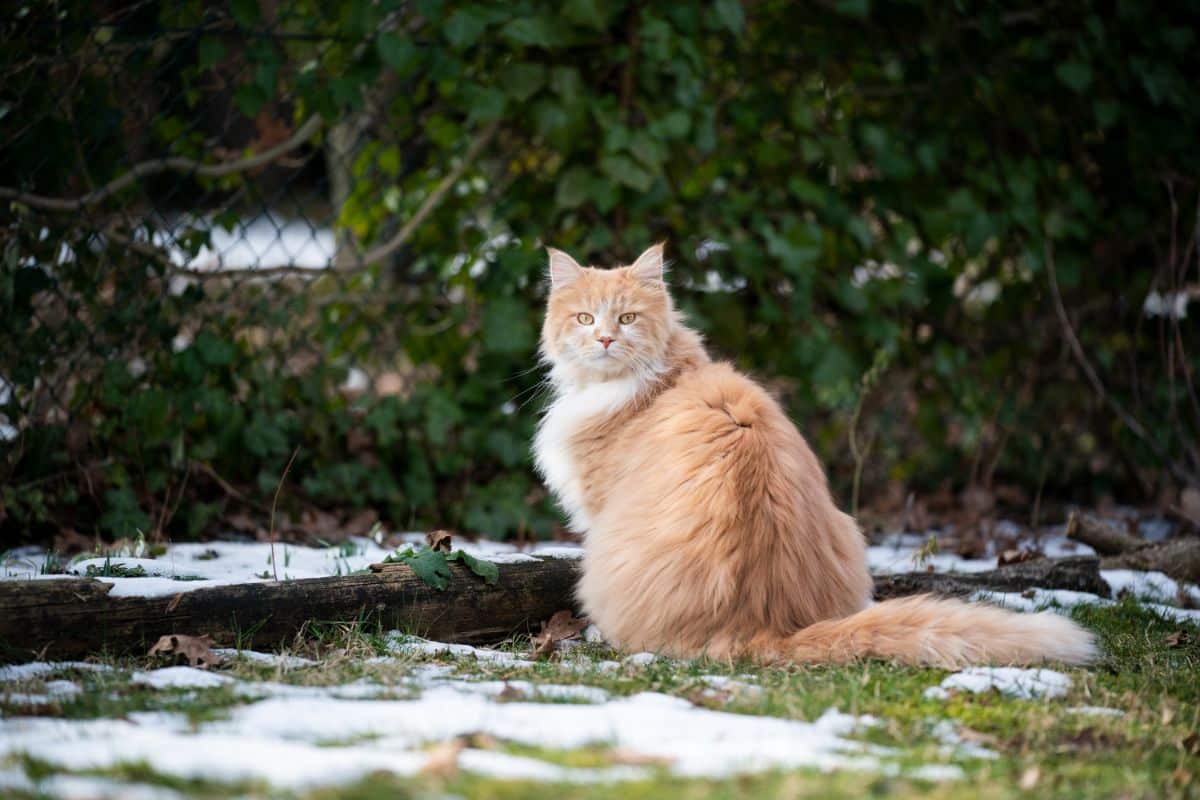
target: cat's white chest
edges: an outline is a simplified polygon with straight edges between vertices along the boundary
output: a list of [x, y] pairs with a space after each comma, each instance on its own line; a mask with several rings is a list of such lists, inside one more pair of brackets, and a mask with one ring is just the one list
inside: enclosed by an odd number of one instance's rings
[[587, 423], [601, 416], [613, 413], [633, 400], [639, 387], [633, 378], [625, 378], [578, 387], [571, 384], [563, 387], [540, 421], [533, 447], [535, 463], [543, 478], [568, 516], [573, 529], [584, 534], [590, 527], [590, 521], [585, 510], [581, 474], [571, 455], [571, 441], [575, 434]]

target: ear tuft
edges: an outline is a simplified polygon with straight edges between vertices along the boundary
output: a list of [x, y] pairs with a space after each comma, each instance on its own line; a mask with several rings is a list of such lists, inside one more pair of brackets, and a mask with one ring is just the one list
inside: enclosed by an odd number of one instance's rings
[[630, 267], [631, 273], [640, 280], [652, 283], [662, 283], [664, 279], [665, 266], [664, 257], [665, 242], [659, 242], [646, 249]]
[[549, 272], [552, 289], [562, 288], [577, 279], [583, 273], [583, 269], [569, 254], [554, 248], [546, 247], [549, 258]]

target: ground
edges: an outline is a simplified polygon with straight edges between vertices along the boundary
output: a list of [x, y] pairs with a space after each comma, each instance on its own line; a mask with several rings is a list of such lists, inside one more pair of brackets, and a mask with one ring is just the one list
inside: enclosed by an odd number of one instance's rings
[[[428, 796], [517, 797], [777, 797], [883, 794], [899, 797], [1189, 797], [1200, 782], [1200, 612], [1169, 605], [1180, 589], [1160, 574], [1106, 574], [1127, 596], [1109, 604], [1090, 596], [1043, 592], [989, 598], [1019, 608], [1056, 607], [1098, 633], [1104, 656], [1086, 669], [944, 671], [867, 663], [849, 666], [765, 668], [748, 664], [674, 661], [647, 654], [619, 654], [600, 641], [569, 643], [549, 661], [531, 660], [528, 640], [516, 639], [491, 650], [441, 645], [408, 634], [349, 624], [319, 624], [278, 653], [224, 651], [226, 666], [208, 672], [149, 657], [0, 667], [0, 794], [16, 797], [210, 797], [255, 795], [304, 798]], [[330, 563], [347, 570], [376, 555], [368, 541], [356, 552], [307, 549], [292, 553], [293, 565]], [[876, 569], [910, 568], [920, 549], [900, 542], [871, 552]], [[171, 568], [182, 574], [225, 557], [186, 561], [180, 549]], [[937, 568], [974, 569], [983, 564], [944, 557], [924, 560]], [[153, 577], [111, 578], [129, 587]], [[502, 560], [505, 548], [480, 548]], [[23, 579], [10, 558], [9, 579]]]

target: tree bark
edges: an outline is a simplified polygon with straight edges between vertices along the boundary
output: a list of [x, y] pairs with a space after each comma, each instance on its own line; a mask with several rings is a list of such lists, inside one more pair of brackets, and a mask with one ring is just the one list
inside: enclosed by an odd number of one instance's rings
[[574, 560], [550, 558], [498, 565], [501, 579], [491, 586], [457, 563], [450, 564], [452, 575], [444, 592], [427, 585], [406, 566], [397, 565], [379, 573], [277, 582], [259, 582], [185, 591], [170, 597], [110, 597], [111, 585], [98, 579], [64, 579], [0, 582], [0, 642], [8, 658], [74, 658], [102, 650], [125, 653], [144, 653], [163, 634], [211, 635], [220, 646], [274, 648], [289, 641], [310, 621], [360, 621], [366, 625], [403, 630], [434, 639], [473, 643], [498, 641], [514, 634], [537, 630], [537, 623], [570, 606], [578, 568]]
[[1071, 557], [1060, 559], [1036, 559], [975, 573], [951, 573], [917, 572], [875, 576], [875, 597], [880, 600], [927, 592], [946, 596], [963, 597], [981, 590], [1005, 591], [1023, 591], [1030, 588], [1061, 589], [1090, 593], [1105, 597], [1111, 597], [1111, 590], [1099, 573], [1100, 561], [1093, 557]]
[[[4, 659], [77, 658], [98, 651], [143, 654], [162, 634], [210, 635], [220, 645], [270, 649], [289, 642], [309, 621], [353, 621], [387, 630], [400, 629], [436, 640], [475, 643], [495, 642], [516, 634], [536, 632], [537, 624], [560, 610], [575, 608], [573, 594], [579, 567], [577, 560], [549, 558], [499, 565], [500, 581], [492, 587], [457, 563], [451, 563], [452, 576], [445, 591], [432, 588], [401, 564], [377, 565], [371, 574], [277, 582], [260, 582], [184, 591], [169, 597], [111, 597], [112, 585], [100, 579], [0, 580], [0, 653]], [[876, 596], [881, 599], [925, 592], [963, 597], [979, 590], [1019, 591], [1033, 587], [1085, 591], [1109, 597], [1109, 588], [1099, 576], [1097, 559], [1076, 557], [1056, 560], [1039, 559], [979, 573], [959, 574], [919, 572], [875, 577]]]
[[1178, 581], [1200, 583], [1200, 537], [1178, 537], [1158, 542], [1149, 542], [1132, 536], [1106, 521], [1089, 514], [1073, 512], [1068, 521], [1067, 537], [1091, 546], [1104, 557], [1101, 562], [1102, 569], [1125, 569], [1159, 571]]

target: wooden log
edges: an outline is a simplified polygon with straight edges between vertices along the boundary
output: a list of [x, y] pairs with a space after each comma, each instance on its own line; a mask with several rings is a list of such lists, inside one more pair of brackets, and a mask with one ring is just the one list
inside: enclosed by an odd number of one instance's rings
[[572, 559], [547, 558], [499, 565], [500, 580], [491, 586], [457, 563], [450, 564], [452, 576], [444, 592], [432, 588], [401, 564], [380, 573], [275, 582], [258, 582], [184, 591], [168, 597], [111, 597], [111, 585], [99, 579], [62, 579], [0, 582], [0, 644], [6, 660], [77, 658], [96, 651], [143, 654], [163, 634], [211, 635], [218, 644], [271, 649], [288, 642], [310, 621], [360, 621], [387, 630], [398, 629], [439, 640], [476, 643], [498, 641], [514, 634], [537, 630], [538, 623], [571, 606], [578, 565]]
[[880, 600], [895, 597], [929, 592], [945, 596], [964, 597], [981, 590], [1012, 592], [1036, 587], [1048, 589], [1065, 589], [1111, 597], [1111, 589], [1099, 574], [1100, 560], [1093, 557], [1070, 557], [1059, 559], [1040, 558], [1003, 566], [993, 570], [971, 573], [916, 572], [875, 576], [875, 597]]
[[[514, 634], [529, 632], [557, 611], [574, 607], [573, 591], [578, 575], [578, 561], [553, 558], [499, 565], [500, 583], [490, 586], [458, 564], [451, 563], [452, 577], [445, 592], [434, 589], [416, 577], [406, 565], [389, 564], [371, 574], [277, 582], [260, 582], [186, 591], [167, 597], [111, 597], [111, 584], [99, 579], [65, 579], [0, 582], [0, 642], [6, 659], [75, 658], [99, 651], [141, 654], [163, 634], [211, 635], [218, 644], [269, 649], [288, 642], [310, 621], [344, 622], [358, 619], [366, 625], [405, 630], [437, 640], [474, 643], [495, 642]], [[1038, 559], [973, 574], [917, 572], [875, 577], [875, 594], [880, 599], [925, 592], [963, 597], [979, 590], [1018, 591], [1033, 587], [1076, 590], [1109, 596], [1109, 588], [1099, 576], [1097, 559], [1076, 557], [1056, 560]]]
[[1091, 546], [1104, 557], [1101, 562], [1102, 569], [1129, 569], [1161, 572], [1178, 581], [1200, 583], [1200, 538], [1189, 536], [1172, 538], [1157, 542], [1149, 542], [1130, 535], [1111, 523], [1089, 514], [1073, 512], [1068, 520], [1067, 537]]
[[1115, 555], [1144, 546], [1146, 541], [1131, 534], [1121, 526], [1113, 522], [1085, 512], [1072, 511], [1069, 516], [1066, 528], [1067, 538], [1089, 545], [1101, 556]]

